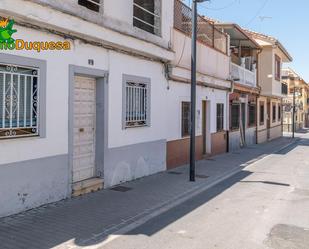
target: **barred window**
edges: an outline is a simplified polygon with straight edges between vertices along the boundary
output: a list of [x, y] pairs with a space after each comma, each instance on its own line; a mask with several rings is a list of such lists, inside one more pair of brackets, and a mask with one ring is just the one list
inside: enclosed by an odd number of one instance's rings
[[125, 87], [125, 126], [126, 128], [130, 127], [134, 127], [145, 126], [149, 125], [149, 98], [148, 83], [140, 83], [128, 81]]
[[189, 136], [190, 134], [190, 109], [191, 107], [190, 102], [182, 102], [181, 109], [181, 113], [182, 133], [182, 137]]
[[150, 0], [134, 0], [133, 24], [134, 26], [144, 30], [153, 34], [160, 35], [161, 18], [160, 17], [160, 1]]
[[280, 103], [278, 106], [278, 121], [281, 121], [282, 109]]
[[240, 105], [238, 104], [231, 104], [231, 127], [232, 131], [234, 129], [239, 129], [240, 117]]
[[29, 68], [12, 65], [6, 65], [0, 64], [0, 138], [9, 138], [27, 136], [34, 136], [39, 135], [39, 94], [39, 70], [36, 68]]
[[255, 126], [256, 124], [256, 105], [251, 103], [248, 105], [249, 119], [249, 126]]
[[264, 125], [265, 110], [264, 102], [260, 102], [260, 114], [259, 112], [260, 116], [260, 125]]
[[87, 8], [93, 11], [98, 12], [100, 11], [100, 7], [101, 5], [100, 1], [104, 1], [102, 0], [78, 0], [78, 4]]
[[224, 127], [224, 104], [218, 103], [217, 106], [217, 132], [222, 131], [223, 131]]
[[273, 103], [272, 108], [272, 122], [276, 122], [276, 105], [277, 104]]

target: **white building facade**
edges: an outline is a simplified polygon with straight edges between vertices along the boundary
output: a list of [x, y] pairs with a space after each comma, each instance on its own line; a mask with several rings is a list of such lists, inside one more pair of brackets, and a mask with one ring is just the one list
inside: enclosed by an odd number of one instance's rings
[[170, 48], [174, 1], [103, 0], [85, 1], [13, 0], [2, 0], [0, 4], [0, 16], [16, 20], [14, 27], [17, 31], [12, 38], [27, 41], [58, 41], [70, 43], [70, 50], [37, 51], [0, 49], [0, 103], [1, 107], [0, 134], [0, 217], [5, 216], [66, 198], [93, 190], [111, 186], [158, 172], [166, 170], [166, 148], [168, 113], [163, 111], [169, 103], [168, 79], [166, 75], [166, 63], [174, 59], [174, 53]]

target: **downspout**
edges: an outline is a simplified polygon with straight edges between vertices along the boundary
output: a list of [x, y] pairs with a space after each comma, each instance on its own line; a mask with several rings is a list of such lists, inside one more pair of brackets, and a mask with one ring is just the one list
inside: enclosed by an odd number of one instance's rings
[[[257, 86], [260, 90], [261, 93], [261, 89], [259, 85], [259, 78], [260, 68], [259, 61], [259, 57], [262, 51], [262, 49], [259, 49], [257, 53], [257, 61], [256, 66], [257, 64], [257, 68], [256, 72], [257, 72], [256, 78], [257, 82]], [[258, 101], [259, 95], [257, 95], [256, 98], [256, 144], [258, 144], [258, 128], [259, 124], [258, 119], [258, 112], [259, 104], [258, 106], [259, 102]]]

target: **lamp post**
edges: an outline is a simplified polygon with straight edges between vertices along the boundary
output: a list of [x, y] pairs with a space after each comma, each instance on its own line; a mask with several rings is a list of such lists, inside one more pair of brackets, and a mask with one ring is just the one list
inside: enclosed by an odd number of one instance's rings
[[196, 53], [197, 31], [197, 3], [208, 1], [209, 0], [193, 0], [192, 3], [192, 35], [191, 68], [191, 101], [190, 122], [190, 176], [190, 181], [194, 182], [195, 180], [195, 139], [196, 133], [195, 129], [196, 109]]
[[296, 108], [295, 103], [296, 105], [295, 101], [296, 102], [295, 100], [296, 96], [296, 90], [295, 83], [294, 83], [293, 98], [293, 110], [292, 125], [292, 138], [295, 138], [295, 114]]

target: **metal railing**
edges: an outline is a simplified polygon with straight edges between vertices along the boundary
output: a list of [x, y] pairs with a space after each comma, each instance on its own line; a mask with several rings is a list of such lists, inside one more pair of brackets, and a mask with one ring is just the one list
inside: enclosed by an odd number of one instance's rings
[[25, 136], [31, 136], [38, 135], [39, 122], [39, 108], [38, 110], [39, 102], [39, 73], [38, 69], [28, 68], [11, 65], [0, 65], [0, 138], [7, 138]]
[[[227, 55], [228, 40], [228, 36], [216, 28], [214, 26], [211, 22], [207, 21], [203, 16], [198, 15], [197, 20], [197, 40], [202, 43], [215, 49]], [[184, 33], [189, 36], [193, 35], [192, 34], [192, 19], [191, 21], [192, 12], [191, 8], [186, 5], [179, 0], [175, 0], [174, 11], [174, 28]]]
[[256, 71], [251, 72], [253, 71], [248, 70], [245, 68], [240, 66], [233, 63], [231, 63], [231, 75], [233, 79], [233, 80], [245, 85], [253, 87], [256, 87]]
[[146, 84], [142, 84], [138, 83], [128, 82], [126, 86], [126, 127], [143, 126], [147, 125], [147, 99], [148, 97], [147, 88]]

